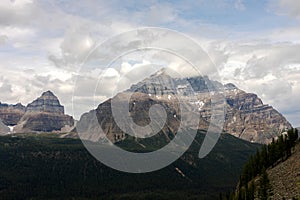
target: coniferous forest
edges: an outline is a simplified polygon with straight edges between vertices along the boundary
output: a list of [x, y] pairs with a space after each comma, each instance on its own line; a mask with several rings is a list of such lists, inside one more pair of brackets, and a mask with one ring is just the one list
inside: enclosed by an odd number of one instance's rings
[[272, 190], [266, 169], [275, 167], [279, 163], [284, 161], [291, 156], [297, 140], [298, 138], [298, 129], [290, 129], [285, 133], [280, 135], [277, 139], [273, 139], [271, 143], [267, 145], [262, 145], [261, 149], [257, 149], [256, 153], [247, 161], [243, 168], [237, 188], [235, 192], [228, 194], [223, 198], [220, 195], [220, 199], [239, 200], [251, 200], [257, 198], [263, 200], [267, 200], [273, 194]]
[[[250, 158], [261, 145], [242, 140], [228, 134], [222, 134], [218, 142], [210, 154], [206, 157], [202, 159], [198, 159], [198, 151], [205, 136], [205, 132], [199, 131], [198, 135], [188, 151], [179, 159], [169, 166], [154, 172], [142, 174], [131, 174], [117, 171], [106, 166], [92, 157], [84, 147], [79, 139], [65, 139], [47, 136], [37, 135], [30, 136], [26, 135], [8, 136], [0, 137], [0, 199], [131, 199], [209, 199], [214, 200], [218, 198], [219, 193], [225, 193], [234, 189], [242, 169], [243, 164]], [[129, 151], [134, 149], [139, 151], [137, 143], [133, 140], [128, 140], [117, 144], [121, 147]], [[143, 143], [146, 146], [152, 144], [151, 138]], [[144, 150], [140, 147], [140, 151]]]

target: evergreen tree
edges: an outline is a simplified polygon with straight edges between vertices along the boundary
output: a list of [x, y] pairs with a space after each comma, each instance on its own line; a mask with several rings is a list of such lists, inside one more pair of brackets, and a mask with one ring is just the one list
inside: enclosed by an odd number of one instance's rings
[[285, 147], [284, 143], [284, 139], [283, 135], [280, 135], [277, 143], [278, 144], [278, 148], [279, 156], [283, 162], [284, 159], [284, 149], [285, 151], [284, 145]]
[[254, 181], [252, 180], [249, 187], [247, 198], [247, 200], [253, 200], [255, 196], [255, 188]]
[[[274, 166], [279, 160], [283, 161], [289, 157], [292, 153], [292, 149], [298, 139], [298, 129], [292, 129], [288, 130], [286, 135], [280, 135], [277, 140], [273, 138], [271, 143], [267, 145], [263, 145], [261, 149], [257, 151], [255, 155], [250, 157], [250, 158], [244, 166], [238, 185], [238, 191], [234, 195], [229, 197], [229, 199], [254, 199], [255, 193], [258, 192], [259, 199], [268, 199], [268, 196], [271, 195], [271, 188], [266, 170], [270, 166], [274, 167]], [[257, 175], [261, 175], [260, 176], [258, 191], [256, 189], [253, 180]]]
[[270, 195], [271, 188], [267, 173], [265, 167], [263, 167], [261, 176], [259, 181], [259, 185], [258, 196], [260, 200], [268, 200], [269, 195]]
[[269, 158], [269, 164], [271, 165], [268, 165], [273, 167], [275, 162], [276, 162], [277, 159], [276, 156], [275, 140], [273, 137], [272, 142], [272, 143], [268, 145], [268, 149], [269, 155], [268, 160]]
[[264, 167], [268, 167], [268, 156], [267, 145], [263, 145], [261, 150], [260, 157], [261, 166]]

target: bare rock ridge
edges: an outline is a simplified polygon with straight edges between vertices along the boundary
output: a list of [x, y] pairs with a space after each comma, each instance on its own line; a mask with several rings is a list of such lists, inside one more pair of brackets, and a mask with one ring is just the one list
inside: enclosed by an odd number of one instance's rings
[[21, 118], [24, 114], [26, 110], [26, 107], [19, 103], [14, 105], [4, 104], [6, 103], [2, 104], [0, 101], [0, 118], [4, 124], [8, 126], [12, 126], [16, 125]]
[[[292, 128], [291, 124], [277, 111], [271, 106], [264, 104], [260, 98], [255, 94], [246, 92], [241, 90], [231, 83], [224, 85], [216, 81], [211, 80], [206, 76], [201, 76], [185, 78], [173, 78], [165, 73], [167, 71], [160, 71], [149, 78], [132, 86], [128, 91], [135, 92], [142, 92], [160, 98], [159, 96], [164, 95], [164, 90], [168, 93], [179, 95], [188, 102], [196, 106], [203, 119], [209, 122], [211, 115], [211, 107], [210, 100], [215, 91], [219, 91], [220, 88], [224, 88], [226, 103], [226, 109], [227, 111], [225, 119], [224, 130], [225, 131], [235, 136], [252, 142], [265, 143], [271, 142], [272, 138], [276, 136], [283, 131]], [[199, 126], [201, 130], [206, 128]], [[193, 100], [193, 96], [198, 98]]]
[[46, 91], [38, 98], [31, 103], [27, 105], [26, 110], [26, 112], [44, 112], [60, 114], [64, 114], [64, 108], [60, 103], [57, 97], [50, 91]]
[[272, 138], [276, 138], [279, 134], [287, 129], [292, 128], [291, 124], [276, 110], [271, 106], [264, 104], [260, 98], [255, 94], [245, 92], [241, 90], [236, 89], [235, 91], [230, 90], [226, 92], [227, 111], [224, 130], [236, 136], [249, 141], [255, 142], [266, 143], [271, 142]]
[[64, 114], [64, 107], [60, 103], [57, 97], [50, 91], [46, 91], [38, 98], [31, 103], [29, 103], [26, 107], [20, 104], [13, 105], [1, 104], [0, 109], [0, 118], [6, 126], [14, 126], [12, 132], [16, 133], [31, 132], [43, 132], [62, 131], [63, 128], [67, 127], [71, 127], [74, 125], [74, 121], [73, 117]]
[[[132, 85], [130, 89], [115, 96], [113, 99], [120, 99], [117, 101], [122, 101], [121, 95], [127, 95], [131, 92], [135, 93], [131, 98], [129, 104], [129, 112], [134, 122], [140, 125], [146, 125], [150, 122], [147, 117], [150, 106], [154, 104], [161, 104], [169, 113], [167, 123], [161, 132], [169, 138], [170, 134], [174, 135], [180, 121], [181, 115], [178, 104], [174, 103], [178, 95], [182, 101], [183, 106], [191, 109], [190, 116], [185, 116], [187, 125], [192, 124], [195, 116], [200, 113], [200, 122], [198, 127], [190, 127], [192, 128], [207, 129], [211, 116], [211, 98], [223, 86], [226, 100], [225, 105], [227, 110], [223, 130], [235, 136], [252, 142], [263, 143], [268, 143], [282, 132], [292, 127], [290, 123], [277, 111], [271, 106], [264, 104], [260, 98], [255, 94], [244, 92], [231, 83], [224, 85], [216, 81], [210, 80], [207, 76], [203, 76], [184, 78], [174, 78], [170, 76], [164, 71], [160, 71], [152, 75], [139, 83]], [[95, 136], [99, 130], [98, 123], [103, 130], [113, 142], [115, 142], [123, 139], [125, 134], [119, 129], [113, 119], [111, 111], [111, 99], [100, 104], [96, 110], [97, 120], [94, 120], [95, 125], [91, 124], [82, 131], [91, 135], [86, 138], [96, 138]], [[88, 123], [86, 119], [90, 118], [88, 113], [85, 113], [78, 124]]]

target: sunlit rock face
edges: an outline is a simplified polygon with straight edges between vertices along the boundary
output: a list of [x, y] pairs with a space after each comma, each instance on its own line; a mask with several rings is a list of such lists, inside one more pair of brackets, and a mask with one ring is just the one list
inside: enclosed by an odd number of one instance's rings
[[236, 136], [249, 141], [263, 143], [268, 143], [281, 132], [291, 128], [291, 124], [276, 110], [271, 106], [264, 104], [255, 94], [249, 93], [237, 89], [233, 91], [229, 90], [226, 95], [227, 105], [227, 113], [225, 123], [225, 130], [230, 133]]
[[[207, 129], [211, 120], [212, 112], [211, 110], [212, 96], [215, 100], [214, 104], [219, 104], [226, 108], [223, 130], [235, 136], [252, 142], [263, 143], [268, 143], [279, 134], [287, 129], [291, 128], [291, 124], [277, 111], [271, 106], [264, 104], [260, 98], [255, 94], [244, 92], [231, 83], [224, 85], [216, 81], [210, 80], [207, 76], [203, 76], [183, 78], [173, 78], [163, 71], [159, 71], [158, 73], [154, 74], [142, 81], [133, 85], [128, 90], [113, 97], [122, 101], [121, 95], [125, 95], [134, 94], [130, 100], [129, 105], [129, 113], [136, 123], [142, 125], [147, 125], [149, 122], [148, 112], [152, 104], [158, 104], [163, 105], [167, 112], [168, 118], [166, 126], [162, 129], [161, 133], [168, 135], [175, 135], [181, 117], [180, 108], [175, 102], [179, 99], [182, 106], [190, 110], [188, 117], [184, 117], [186, 126], [192, 128]], [[89, 113], [85, 113], [79, 123], [84, 124], [91, 114], [95, 115], [96, 110], [97, 121], [95, 120], [83, 129], [88, 139], [90, 133], [96, 139], [101, 126], [103, 132], [114, 142], [121, 140], [125, 137], [125, 133], [119, 129], [113, 119], [111, 111], [111, 99], [105, 102], [100, 104], [97, 109]], [[221, 92], [226, 102], [214, 98]], [[198, 126], [195, 127], [195, 117], [200, 115]]]

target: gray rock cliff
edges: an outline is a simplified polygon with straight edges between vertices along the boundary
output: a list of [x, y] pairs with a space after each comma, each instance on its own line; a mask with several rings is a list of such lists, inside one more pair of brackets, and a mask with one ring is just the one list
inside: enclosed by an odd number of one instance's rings
[[[199, 112], [201, 117], [198, 129], [207, 129], [211, 116], [211, 99], [215, 92], [220, 90], [220, 88], [224, 88], [223, 92], [225, 96], [225, 106], [227, 110], [223, 130], [235, 136], [252, 142], [263, 143], [269, 143], [272, 139], [282, 132], [292, 127], [290, 123], [277, 111], [271, 106], [264, 104], [260, 98], [255, 94], [244, 92], [231, 83], [224, 85], [216, 81], [212, 81], [206, 76], [183, 78], [173, 78], [163, 71], [160, 72], [151, 76], [143, 81], [133, 85], [126, 91], [116, 96], [125, 95], [129, 92], [135, 92], [130, 101], [131, 109], [130, 114], [137, 124], [146, 125], [149, 123], [148, 113], [150, 106], [154, 103], [163, 104], [166, 110], [172, 112], [168, 116], [168, 121], [161, 133], [168, 134], [170, 133], [175, 134], [180, 118], [179, 106], [174, 106], [174, 99], [178, 96], [182, 101], [183, 105], [191, 110], [189, 117], [185, 117], [187, 124], [193, 124], [194, 114]], [[117, 141], [123, 138], [124, 134], [116, 125], [111, 116], [111, 101], [109, 100], [100, 104], [96, 110], [98, 121], [104, 131], [113, 142]], [[96, 133], [99, 129], [96, 124], [89, 124], [84, 131], [87, 133]], [[82, 120], [89, 118], [87, 112], [79, 123], [83, 122]], [[177, 123], [173, 120], [176, 115]]]

